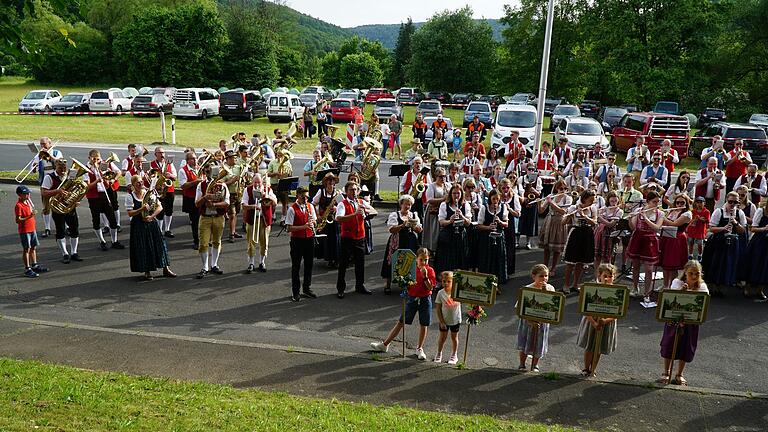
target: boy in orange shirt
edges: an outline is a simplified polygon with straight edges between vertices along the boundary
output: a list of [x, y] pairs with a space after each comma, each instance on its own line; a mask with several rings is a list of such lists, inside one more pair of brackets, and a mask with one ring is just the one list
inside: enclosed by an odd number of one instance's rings
[[18, 226], [18, 230], [23, 250], [22, 253], [22, 258], [25, 268], [25, 276], [32, 278], [38, 277], [40, 273], [47, 272], [48, 269], [39, 265], [36, 258], [36, 248], [39, 243], [36, 232], [35, 216], [37, 213], [30, 198], [30, 189], [26, 186], [22, 185], [17, 187], [16, 191], [18, 199], [14, 209], [15, 219]]

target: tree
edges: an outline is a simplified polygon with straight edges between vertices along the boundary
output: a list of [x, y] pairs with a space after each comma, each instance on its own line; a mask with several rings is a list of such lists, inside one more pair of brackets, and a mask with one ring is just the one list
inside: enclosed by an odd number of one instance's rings
[[276, 42], [270, 34], [261, 30], [261, 25], [266, 17], [254, 8], [232, 2], [227, 8], [222, 8], [221, 14], [226, 26], [229, 41], [226, 50], [226, 61], [222, 69], [222, 75], [223, 81], [226, 85], [257, 89], [276, 86], [280, 76], [277, 59]]
[[410, 82], [417, 83], [432, 89], [437, 89], [451, 92], [468, 91], [484, 92], [489, 90], [490, 81], [489, 76], [496, 68], [496, 45], [492, 37], [492, 30], [487, 23], [477, 22], [472, 19], [472, 10], [468, 6], [456, 11], [447, 11], [436, 14], [413, 34], [411, 41], [412, 54], [407, 73]]
[[340, 72], [340, 60], [337, 51], [331, 51], [333, 52], [326, 53], [320, 61], [321, 67], [322, 82], [331, 87], [337, 87], [341, 85]]
[[359, 54], [347, 54], [341, 61], [339, 75], [340, 83], [343, 87], [352, 88], [368, 88], [380, 86], [383, 78], [381, 70], [375, 58], [370, 53], [364, 52]]
[[410, 16], [405, 23], [401, 23], [396, 44], [393, 55], [392, 68], [392, 72], [389, 77], [389, 80], [394, 87], [402, 87], [406, 82], [406, 72], [412, 55], [411, 46], [411, 42], [415, 29]]

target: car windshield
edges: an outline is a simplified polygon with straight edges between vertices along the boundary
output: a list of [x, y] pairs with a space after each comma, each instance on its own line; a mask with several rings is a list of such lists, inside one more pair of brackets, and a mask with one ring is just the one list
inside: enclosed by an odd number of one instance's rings
[[28, 93], [24, 98], [24, 99], [31, 100], [35, 100], [44, 99], [46, 96], [46, 92], [35, 91]]
[[607, 108], [604, 113], [604, 117], [620, 117], [627, 113], [627, 109], [615, 108]]
[[560, 105], [562, 106], [557, 106], [554, 110], [554, 114], [557, 115], [572, 115], [576, 116], [580, 114], [580, 112], [578, 108], [574, 106], [564, 106]]
[[413, 90], [411, 89], [402, 89], [397, 93], [403, 95], [408, 94], [412, 94], [413, 92]]
[[223, 93], [220, 95], [220, 99], [221, 103], [241, 103], [243, 100], [243, 94], [241, 93]]
[[301, 93], [308, 94], [317, 94], [318, 92], [318, 88], [316, 87], [308, 87]]
[[72, 94], [64, 96], [61, 98], [61, 102], [80, 102], [82, 99], [82, 95], [76, 94]]
[[528, 95], [526, 94], [516, 94], [510, 99], [513, 101], [527, 101], [528, 99]]
[[302, 102], [316, 102], [317, 99], [315, 94], [302, 94], [304, 95], [300, 95], [299, 97]]
[[347, 108], [351, 106], [351, 102], [346, 100], [335, 100], [331, 102], [331, 106], [337, 108]]
[[556, 105], [561, 103], [563, 101], [559, 98], [547, 98], [546, 100], [545, 98], [545, 103], [551, 105]]
[[490, 109], [488, 105], [483, 103], [472, 103], [468, 106], [467, 111], [484, 112], [490, 112]]
[[455, 99], [463, 99], [468, 97], [468, 95], [466, 94], [456, 94], [452, 97]]
[[705, 114], [710, 115], [722, 115], [725, 113], [724, 110], [718, 109], [707, 109], [706, 111], [705, 109]]
[[354, 93], [341, 93], [340, 92], [339, 97], [344, 98], [353, 99], [357, 99], [357, 95]]
[[602, 128], [598, 125], [594, 123], [573, 123], [568, 125], [567, 134], [582, 135], [601, 135], [603, 132]]
[[530, 128], [535, 126], [536, 116], [533, 111], [500, 111], [497, 115], [497, 125], [504, 127]]
[[394, 107], [396, 106], [396, 102], [392, 100], [381, 100], [381, 99], [376, 102], [376, 106], [379, 107], [388, 107], [386, 108]]
[[768, 122], [768, 114], [753, 114], [750, 118], [749, 122]]
[[727, 138], [756, 139], [766, 139], [766, 132], [761, 129], [729, 129], [726, 135]]
[[137, 96], [134, 98], [134, 102], [145, 103], [151, 102], [152, 98], [151, 96]]
[[678, 104], [673, 102], [665, 102], [661, 103], [661, 102], [656, 104], [654, 111], [662, 113], [665, 113], [676, 114], [678, 110]]
[[435, 102], [421, 102], [418, 108], [421, 109], [425, 109], [430, 110], [439, 109], [439, 103]]

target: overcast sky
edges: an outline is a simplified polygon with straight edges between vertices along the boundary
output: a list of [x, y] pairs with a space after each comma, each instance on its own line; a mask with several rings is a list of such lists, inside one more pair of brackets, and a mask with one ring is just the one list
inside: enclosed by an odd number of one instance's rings
[[457, 9], [471, 3], [475, 18], [488, 18], [497, 19], [503, 15], [503, 4], [514, 3], [514, 0], [474, 0], [470, 2], [463, 0], [330, 0], [286, 0], [286, 5], [305, 14], [342, 27], [353, 27], [366, 24], [396, 24], [406, 21], [409, 15], [414, 22], [424, 22], [436, 12], [448, 9]]

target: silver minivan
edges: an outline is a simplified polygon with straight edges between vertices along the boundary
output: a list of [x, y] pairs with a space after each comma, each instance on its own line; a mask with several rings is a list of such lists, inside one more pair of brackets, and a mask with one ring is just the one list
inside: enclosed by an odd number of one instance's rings
[[176, 91], [172, 113], [175, 117], [194, 117], [204, 119], [210, 116], [214, 116], [219, 114], [219, 93], [215, 90], [211, 88], [185, 88]]

